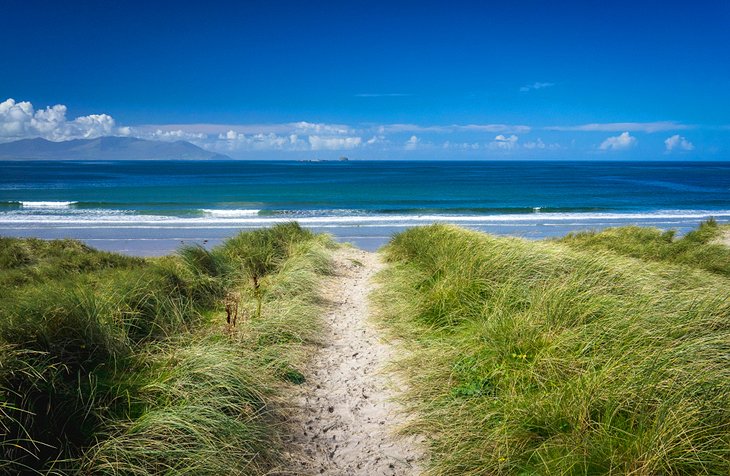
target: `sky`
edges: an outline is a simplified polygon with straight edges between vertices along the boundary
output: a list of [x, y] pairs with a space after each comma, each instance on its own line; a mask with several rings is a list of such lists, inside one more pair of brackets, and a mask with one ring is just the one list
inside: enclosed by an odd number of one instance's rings
[[718, 1], [444, 2], [412, 1], [206, 2], [153, 1], [137, 2], [3, 0], [0, 11], [0, 142], [36, 137], [57, 140], [115, 135], [158, 140], [184, 140], [238, 158], [335, 158], [530, 159], [654, 159], [730, 160], [730, 1]]

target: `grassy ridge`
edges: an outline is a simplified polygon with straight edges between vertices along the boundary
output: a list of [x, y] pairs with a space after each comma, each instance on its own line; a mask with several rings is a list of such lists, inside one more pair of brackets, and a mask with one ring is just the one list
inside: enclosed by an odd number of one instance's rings
[[70, 274], [116, 268], [134, 268], [140, 266], [145, 262], [141, 259], [96, 250], [78, 241], [72, 240], [57, 240], [49, 241], [31, 238], [23, 239], [0, 237], [0, 289], [6, 290], [32, 283], [61, 278]]
[[397, 363], [409, 386], [406, 403], [416, 416], [410, 430], [430, 436], [432, 458], [431, 475], [466, 474], [729, 474], [730, 458], [730, 280], [701, 270], [622, 257], [612, 253], [584, 252], [557, 242], [539, 243], [496, 237], [447, 226], [413, 228], [396, 236], [384, 250], [391, 267], [379, 276], [383, 286], [374, 299], [381, 321], [402, 340], [409, 352]]
[[724, 232], [724, 228], [711, 218], [681, 238], [676, 238], [674, 230], [664, 231], [654, 228], [631, 226], [607, 229], [599, 232], [592, 231], [572, 233], [557, 241], [578, 249], [589, 250], [608, 251], [649, 261], [657, 261], [685, 265], [702, 269], [730, 278], [730, 248], [717, 242]]
[[[274, 411], [280, 383], [302, 379], [298, 371], [307, 343], [314, 335], [319, 304], [316, 284], [329, 267], [328, 238], [314, 235], [293, 223], [239, 235], [211, 251], [196, 247], [183, 248], [177, 255], [153, 260], [140, 260], [92, 250], [76, 242], [47, 242], [3, 239], [6, 246], [0, 254], [0, 281], [5, 285], [0, 303], [0, 473], [37, 472], [45, 474], [264, 474], [277, 462], [277, 436]], [[235, 329], [227, 328], [223, 303], [232, 299], [238, 301], [240, 319]], [[21, 280], [19, 269], [32, 276]]]

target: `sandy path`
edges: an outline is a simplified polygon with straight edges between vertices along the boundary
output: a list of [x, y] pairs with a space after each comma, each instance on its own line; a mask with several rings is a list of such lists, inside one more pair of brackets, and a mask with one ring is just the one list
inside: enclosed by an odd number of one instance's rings
[[326, 295], [333, 303], [325, 318], [327, 328], [323, 340], [324, 344], [314, 358], [309, 370], [305, 372], [306, 382], [298, 387], [297, 408], [293, 418], [294, 433], [288, 443], [292, 463], [289, 473], [294, 474], [358, 475], [419, 475], [418, 462], [421, 457], [418, 443], [412, 438], [395, 437], [394, 433], [403, 422], [398, 405], [389, 400], [396, 391], [392, 382], [384, 375], [383, 366], [390, 360], [391, 347], [379, 340], [377, 331], [368, 322], [368, 295], [373, 289], [372, 277], [382, 266], [376, 254], [350, 248], [343, 248], [334, 254], [336, 273], [327, 287]]

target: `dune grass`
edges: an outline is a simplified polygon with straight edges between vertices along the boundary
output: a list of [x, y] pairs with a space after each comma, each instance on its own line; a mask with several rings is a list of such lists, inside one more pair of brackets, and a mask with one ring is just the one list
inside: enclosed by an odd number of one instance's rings
[[[74, 241], [48, 242], [4, 238], [0, 262], [0, 283], [4, 284], [0, 307], [0, 473], [147, 475], [152, 474], [265, 474], [278, 463], [279, 429], [276, 411], [284, 383], [301, 381], [300, 369], [309, 344], [315, 336], [319, 309], [318, 282], [329, 270], [330, 240], [291, 223], [240, 234], [211, 251], [198, 247], [182, 248], [177, 255], [145, 260], [98, 252]], [[236, 295], [239, 317], [236, 328], [228, 327], [223, 309], [225, 295]], [[20, 278], [22, 271], [32, 278]]]
[[656, 228], [633, 226], [611, 228], [599, 232], [593, 231], [572, 233], [557, 241], [578, 249], [608, 251], [645, 260], [665, 262], [695, 267], [725, 276], [730, 278], [730, 248], [718, 242], [727, 229], [711, 219], [700, 224], [698, 228], [678, 239], [674, 230], [663, 231]]
[[122, 268], [126, 269], [139, 267], [144, 263], [142, 259], [111, 253], [96, 250], [76, 240], [57, 240], [49, 241], [31, 238], [23, 239], [0, 237], [0, 289], [6, 290], [32, 283], [56, 279], [75, 273], [114, 268]]
[[611, 252], [597, 252], [558, 242], [537, 242], [495, 237], [450, 226], [436, 225], [411, 229], [395, 236], [383, 251], [390, 265], [379, 277], [382, 287], [373, 298], [380, 323], [402, 342], [404, 353], [395, 365], [408, 384], [404, 402], [415, 417], [407, 430], [427, 436], [431, 453], [430, 475], [515, 474], [575, 475], [582, 474], [706, 474], [727, 475], [730, 469], [730, 280], [699, 268], [625, 257]]

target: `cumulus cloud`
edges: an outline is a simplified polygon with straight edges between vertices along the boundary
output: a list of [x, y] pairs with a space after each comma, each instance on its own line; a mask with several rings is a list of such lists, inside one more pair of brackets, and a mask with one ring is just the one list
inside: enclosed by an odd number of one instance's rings
[[25, 101], [18, 102], [11, 98], [0, 103], [0, 141], [10, 141], [27, 138], [41, 137], [53, 141], [59, 141], [82, 138], [86, 139], [115, 134], [115, 120], [107, 114], [95, 114], [77, 117], [71, 120], [66, 117], [67, 109], [65, 105], [56, 105], [36, 110], [31, 102]]
[[[548, 151], [561, 148], [558, 144], [545, 142], [529, 135], [535, 131], [608, 131], [616, 133], [598, 145], [601, 150], [618, 150], [632, 148], [638, 142], [631, 134], [635, 131], [647, 132], [674, 131], [695, 127], [671, 121], [649, 122], [599, 123], [570, 126], [543, 126], [535, 128], [525, 125], [496, 123], [419, 125], [406, 123], [376, 124], [371, 123], [347, 124], [302, 121], [267, 124], [188, 124], [120, 125], [108, 113], [69, 117], [67, 106], [60, 104], [36, 109], [31, 102], [8, 99], [0, 103], [0, 142], [37, 137], [57, 141], [105, 136], [121, 136], [163, 141], [188, 141], [207, 149], [218, 152], [245, 155], [245, 151], [330, 151], [360, 149], [375, 152], [381, 150], [419, 150], [436, 147], [464, 151], [495, 151], [536, 154], [540, 150]], [[694, 145], [684, 137], [674, 132], [665, 142], [666, 152], [694, 150]], [[537, 89], [553, 85], [549, 83], [535, 83], [526, 87]]]
[[604, 150], [623, 150], [628, 149], [632, 147], [638, 142], [636, 138], [630, 135], [628, 131], [626, 131], [617, 136], [610, 137], [605, 140], [600, 144], [599, 149]]
[[366, 142], [354, 127], [346, 125], [302, 121], [278, 124], [250, 124], [232, 125], [210, 124], [195, 124], [148, 126], [131, 127], [131, 135], [158, 140], [187, 140], [203, 147], [220, 152], [255, 151], [287, 151], [348, 150], [382, 141], [382, 136], [375, 136]]
[[419, 138], [417, 136], [413, 135], [406, 141], [405, 145], [405, 149], [408, 150], [415, 150], [418, 146], [420, 142]]
[[554, 86], [555, 85], [554, 83], [546, 82], [536, 82], [531, 84], [523, 86], [520, 88], [520, 92], [528, 92], [532, 90], [537, 90]]
[[8, 138], [12, 139], [25, 137], [32, 118], [34, 114], [33, 107], [30, 102], [23, 102], [17, 103], [12, 99], [8, 99], [0, 104], [0, 136], [3, 138]]
[[664, 141], [666, 147], [666, 151], [669, 152], [676, 150], [690, 151], [694, 149], [694, 145], [685, 138], [677, 134], [675, 134]]
[[229, 140], [230, 141], [237, 140], [242, 139], [240, 140], [245, 140], [246, 137], [245, 134], [240, 133], [236, 133], [236, 132], [232, 130], [228, 130], [225, 134], [221, 134], [219, 135], [219, 139]]
[[[117, 126], [113, 118], [106, 114], [94, 114], [71, 119], [67, 117], [67, 106], [59, 104], [41, 109], [36, 109], [31, 102], [8, 99], [0, 103], [0, 142], [39, 137], [54, 141], [61, 141], [73, 139], [87, 139], [113, 135], [163, 141], [188, 141], [209, 149], [221, 151], [256, 150], [347, 150], [362, 146], [363, 140], [354, 128], [346, 125], [317, 123], [303, 121], [291, 123], [257, 125], [253, 124], [228, 127], [208, 124], [178, 125], [167, 125]], [[382, 135], [375, 135], [368, 141], [369, 145], [384, 141]]]
[[518, 136], [514, 135], [507, 136], [500, 134], [495, 137], [493, 141], [489, 143], [489, 147], [493, 149], [510, 150], [514, 149], [517, 145], [518, 140]]

